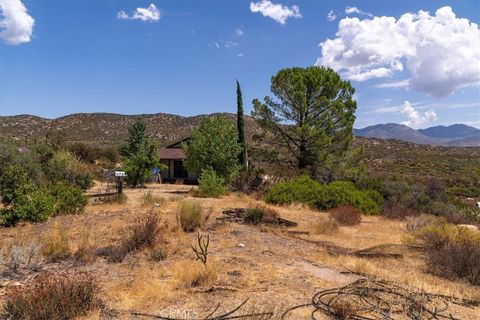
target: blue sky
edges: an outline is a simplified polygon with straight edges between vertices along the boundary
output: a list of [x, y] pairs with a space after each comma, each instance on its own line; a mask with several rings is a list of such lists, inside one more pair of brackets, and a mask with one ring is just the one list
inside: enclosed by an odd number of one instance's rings
[[33, 114], [50, 118], [78, 112], [110, 112], [126, 114], [153, 113], [159, 112], [188, 115], [218, 112], [235, 112], [235, 79], [239, 79], [243, 90], [246, 113], [252, 111], [251, 100], [269, 95], [270, 78], [281, 68], [295, 66], [326, 65], [335, 69], [355, 86], [358, 105], [355, 128], [380, 123], [397, 122], [420, 128], [440, 124], [464, 123], [480, 127], [480, 33], [478, 28], [480, 7], [479, 1], [365, 1], [207, 0], [0, 0], [0, 115]]

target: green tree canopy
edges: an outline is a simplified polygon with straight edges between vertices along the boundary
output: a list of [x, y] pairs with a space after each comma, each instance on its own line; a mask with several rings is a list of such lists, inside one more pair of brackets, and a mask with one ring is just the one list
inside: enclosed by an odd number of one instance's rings
[[235, 176], [239, 169], [238, 158], [241, 150], [237, 140], [237, 131], [232, 123], [227, 119], [220, 117], [211, 118], [207, 117], [202, 120], [198, 128], [193, 131], [190, 143], [182, 145], [187, 158], [185, 162], [186, 167], [190, 170], [200, 173], [204, 170], [210, 167], [220, 176], [229, 181]]
[[297, 67], [280, 70], [271, 80], [271, 90], [277, 99], [266, 96], [263, 104], [257, 99], [253, 100], [254, 108], [253, 117], [265, 132], [264, 138], [270, 149], [278, 150], [285, 162], [292, 167], [303, 170], [308, 168], [313, 176], [329, 162], [341, 158], [347, 150], [353, 137], [352, 132], [355, 117], [356, 103], [353, 99], [354, 90], [349, 81], [343, 81], [338, 74], [331, 69], [315, 66], [302, 68]]
[[128, 127], [128, 136], [125, 144], [120, 146], [119, 151], [122, 158], [124, 169], [127, 175], [127, 181], [131, 187], [135, 187], [139, 185], [143, 185], [151, 175], [151, 170], [155, 167], [159, 165], [159, 159], [156, 153], [156, 146], [152, 139], [149, 136], [146, 124], [143, 119], [139, 119]]

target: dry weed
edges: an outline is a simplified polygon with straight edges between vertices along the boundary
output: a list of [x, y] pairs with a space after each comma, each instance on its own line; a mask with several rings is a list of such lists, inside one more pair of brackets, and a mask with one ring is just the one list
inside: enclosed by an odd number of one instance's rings
[[176, 282], [178, 288], [189, 288], [202, 287], [212, 285], [215, 283], [218, 277], [218, 271], [216, 263], [211, 261], [205, 268], [201, 263], [193, 261], [178, 261], [173, 267], [173, 276]]
[[57, 261], [68, 258], [72, 253], [70, 239], [65, 229], [56, 223], [46, 236], [42, 240], [41, 250], [41, 254], [49, 261]]

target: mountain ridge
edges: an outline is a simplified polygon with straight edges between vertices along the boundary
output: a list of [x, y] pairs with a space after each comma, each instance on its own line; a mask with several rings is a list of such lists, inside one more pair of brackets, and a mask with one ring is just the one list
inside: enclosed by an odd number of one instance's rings
[[389, 123], [385, 124], [378, 124], [359, 129], [354, 129], [354, 136], [385, 139], [394, 139], [419, 144], [426, 144], [446, 146], [480, 146], [480, 129], [475, 128], [464, 124], [456, 124], [448, 126], [438, 126], [421, 129], [416, 130], [405, 125], [394, 123]]
[[[232, 113], [217, 113], [186, 116], [165, 113], [143, 114], [125, 114], [102, 112], [93, 113], [77, 113], [66, 115], [56, 118], [45, 118], [34, 115], [25, 114], [10, 116], [0, 116], [0, 137], [19, 142], [46, 139], [47, 136], [60, 133], [67, 142], [83, 142], [93, 144], [117, 144], [125, 138], [128, 126], [136, 119], [141, 117], [145, 119], [154, 137], [162, 144], [182, 139], [190, 134], [194, 127], [198, 125], [202, 118], [218, 115], [226, 116], [233, 119], [236, 115]], [[425, 144], [445, 146], [480, 146], [480, 129], [461, 124], [457, 124], [449, 126], [438, 126], [416, 130], [405, 125], [394, 123], [387, 123], [374, 125], [359, 129], [354, 129], [354, 135], [360, 137], [387, 139], [394, 139], [419, 144]], [[247, 134], [251, 136], [259, 131], [259, 128], [250, 116], [246, 116]]]

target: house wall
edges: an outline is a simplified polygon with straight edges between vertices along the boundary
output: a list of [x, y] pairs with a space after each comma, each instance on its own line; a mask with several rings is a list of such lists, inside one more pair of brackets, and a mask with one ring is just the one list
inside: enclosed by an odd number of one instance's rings
[[[169, 175], [168, 174], [168, 170], [170, 169], [166, 169], [161, 171], [161, 175], [162, 179], [168, 179]], [[169, 161], [171, 160], [161, 160], [161, 163], [167, 166], [167, 167], [171, 167], [169, 165]]]
[[[176, 160], [166, 160], [164, 159], [160, 162], [164, 164], [169, 168], [167, 170], [163, 170], [161, 171], [161, 175], [162, 179], [175, 179], [174, 172], [174, 161]], [[192, 172], [188, 171], [188, 179], [190, 180], [194, 180], [198, 179], [198, 175], [196, 172]]]

